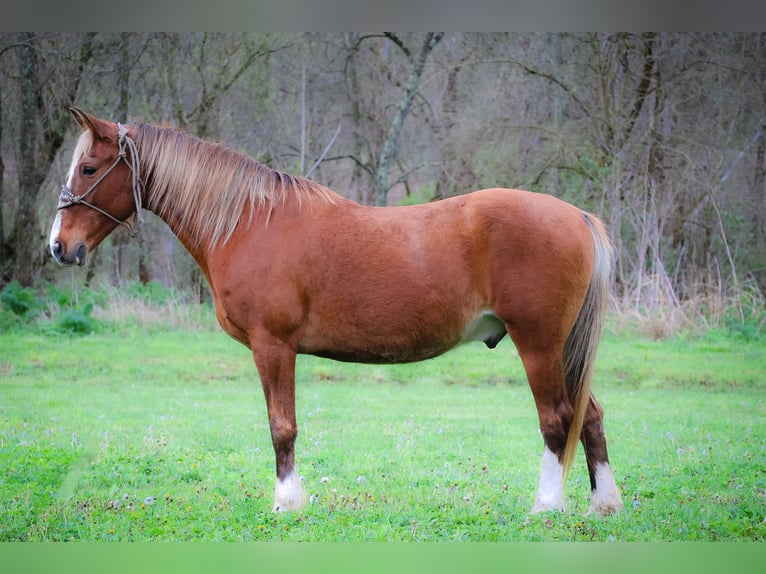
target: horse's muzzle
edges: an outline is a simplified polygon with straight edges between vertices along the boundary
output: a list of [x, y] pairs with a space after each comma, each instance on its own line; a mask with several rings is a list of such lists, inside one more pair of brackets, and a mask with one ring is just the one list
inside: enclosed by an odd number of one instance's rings
[[58, 240], [52, 242], [50, 247], [52, 256], [55, 258], [57, 262], [63, 265], [74, 265], [81, 266], [85, 265], [87, 258], [87, 247], [81, 243], [76, 247], [71, 254], [67, 254], [64, 244]]

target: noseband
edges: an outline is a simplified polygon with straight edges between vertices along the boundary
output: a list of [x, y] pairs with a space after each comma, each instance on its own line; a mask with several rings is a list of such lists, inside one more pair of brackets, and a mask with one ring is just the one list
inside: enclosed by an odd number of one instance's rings
[[[84, 205], [98, 212], [114, 222], [127, 227], [131, 237], [137, 236], [140, 230], [131, 221], [131, 217], [123, 221], [115, 217], [104, 210], [84, 199], [94, 191], [99, 184], [114, 170], [121, 161], [125, 162], [131, 170], [132, 182], [132, 190], [136, 211], [137, 220], [139, 224], [143, 223], [142, 211], [141, 183], [140, 179], [138, 154], [135, 141], [128, 136], [126, 127], [118, 123], [119, 145], [119, 152], [113, 164], [81, 195], [74, 195], [69, 185], [62, 185], [57, 211], [76, 205]], [[127, 149], [131, 150], [128, 158]]]

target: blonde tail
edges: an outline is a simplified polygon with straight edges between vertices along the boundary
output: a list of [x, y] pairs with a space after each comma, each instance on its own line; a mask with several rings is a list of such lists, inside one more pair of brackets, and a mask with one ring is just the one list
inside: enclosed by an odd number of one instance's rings
[[607, 233], [601, 221], [591, 214], [583, 212], [583, 217], [591, 232], [594, 242], [594, 264], [590, 283], [582, 306], [564, 346], [564, 358], [565, 380], [570, 400], [574, 406], [574, 417], [569, 430], [562, 460], [565, 481], [572, 466], [579, 439], [582, 431], [584, 418], [590, 398], [593, 369], [608, 301], [608, 297], [612, 279], [613, 250]]

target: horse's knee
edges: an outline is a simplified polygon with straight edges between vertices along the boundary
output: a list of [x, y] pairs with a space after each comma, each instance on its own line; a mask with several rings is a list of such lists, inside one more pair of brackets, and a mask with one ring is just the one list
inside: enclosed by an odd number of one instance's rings
[[275, 446], [280, 445], [285, 445], [294, 443], [298, 433], [297, 426], [286, 420], [280, 419], [269, 419], [272, 440]]

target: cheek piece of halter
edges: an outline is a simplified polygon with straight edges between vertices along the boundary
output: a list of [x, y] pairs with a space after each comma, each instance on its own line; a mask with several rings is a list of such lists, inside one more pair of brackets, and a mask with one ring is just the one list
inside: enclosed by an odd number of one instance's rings
[[117, 157], [114, 162], [85, 192], [80, 195], [73, 194], [71, 189], [67, 184], [62, 185], [57, 211], [75, 205], [84, 205], [98, 212], [113, 221], [128, 228], [129, 236], [134, 237], [138, 235], [139, 229], [131, 215], [125, 220], [119, 219], [86, 200], [85, 198], [94, 191], [99, 184], [108, 176], [121, 161], [125, 162], [130, 169], [131, 173], [133, 197], [136, 209], [136, 216], [138, 224], [143, 224], [141, 186], [138, 155], [135, 141], [128, 136], [126, 127], [118, 123], [119, 149]]

